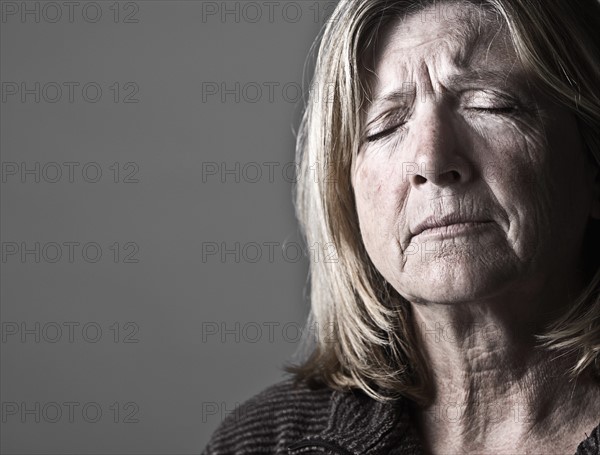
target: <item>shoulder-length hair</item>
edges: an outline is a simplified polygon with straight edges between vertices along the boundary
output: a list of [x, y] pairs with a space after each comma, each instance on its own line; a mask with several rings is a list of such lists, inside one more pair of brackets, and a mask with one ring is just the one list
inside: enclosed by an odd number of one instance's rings
[[[419, 349], [411, 322], [410, 304], [382, 277], [370, 260], [361, 239], [350, 174], [360, 142], [362, 112], [370, 94], [368, 75], [373, 66], [373, 55], [386, 27], [405, 15], [421, 12], [425, 6], [436, 5], [439, 14], [445, 2], [430, 0], [341, 0], [321, 34], [312, 87], [297, 136], [296, 152], [300, 175], [308, 176], [320, 169], [319, 178], [300, 178], [295, 189], [296, 213], [310, 252], [310, 313], [308, 322], [313, 336], [302, 363], [288, 368], [297, 378], [322, 383], [337, 389], [359, 388], [378, 401], [406, 396], [424, 405], [430, 400], [431, 374]], [[600, 80], [600, 7], [597, 0], [463, 0], [481, 7], [480, 11], [495, 15], [508, 30], [519, 59], [537, 76], [545, 92], [575, 115], [584, 146], [593, 166], [600, 168], [600, 104], [598, 84]], [[540, 348], [575, 355], [576, 363], [567, 373], [573, 379], [587, 370], [600, 375], [600, 223], [591, 219], [586, 234], [586, 286], [584, 292], [569, 305], [569, 310], [543, 332], [536, 335]], [[332, 244], [336, 253], [335, 261], [322, 253]]]

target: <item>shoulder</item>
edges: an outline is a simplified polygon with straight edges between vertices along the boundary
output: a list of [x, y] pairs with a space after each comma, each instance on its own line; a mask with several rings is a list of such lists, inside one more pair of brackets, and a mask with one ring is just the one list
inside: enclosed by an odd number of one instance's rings
[[208, 455], [230, 454], [287, 453], [287, 447], [294, 442], [308, 435], [319, 433], [326, 427], [333, 390], [329, 388], [310, 386], [303, 382], [296, 382], [291, 378], [269, 387], [245, 402], [229, 415], [221, 424], [212, 436], [203, 454]]

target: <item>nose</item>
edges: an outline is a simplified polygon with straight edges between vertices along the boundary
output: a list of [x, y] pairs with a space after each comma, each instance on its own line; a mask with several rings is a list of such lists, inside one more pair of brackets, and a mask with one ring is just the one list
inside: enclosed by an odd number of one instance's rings
[[466, 131], [461, 131], [458, 121], [454, 117], [451, 110], [442, 106], [423, 106], [422, 112], [418, 114], [412, 129], [414, 133], [412, 138], [408, 138], [408, 143], [412, 144], [412, 154], [413, 160], [408, 167], [413, 169], [407, 173], [411, 185], [415, 188], [422, 188], [428, 185], [434, 185], [440, 187], [463, 184], [469, 180], [472, 174], [470, 162], [467, 153], [467, 140]]

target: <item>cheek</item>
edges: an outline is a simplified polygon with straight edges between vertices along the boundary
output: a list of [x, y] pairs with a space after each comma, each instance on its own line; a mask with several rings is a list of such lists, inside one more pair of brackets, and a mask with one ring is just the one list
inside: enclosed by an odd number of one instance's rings
[[405, 199], [406, 190], [396, 169], [388, 162], [371, 162], [362, 162], [355, 172], [354, 188], [357, 211], [361, 233], [365, 246], [370, 254], [377, 254], [375, 250], [378, 250], [396, 239], [398, 235], [399, 207], [398, 203]]
[[374, 203], [378, 201], [382, 192], [382, 180], [377, 170], [372, 168], [367, 165], [363, 165], [358, 168], [355, 180], [355, 190], [357, 203], [363, 206], [363, 209], [372, 209], [376, 207]]
[[577, 132], [570, 127], [567, 118], [560, 122], [552, 121], [547, 118], [539, 125], [515, 124], [505, 128], [502, 135], [495, 135], [496, 144], [488, 143], [485, 150], [492, 151], [493, 155], [487, 165], [488, 176], [487, 181], [492, 193], [498, 201], [498, 205], [504, 208], [508, 222], [507, 237], [517, 255], [523, 259], [543, 255], [550, 245], [559, 243], [565, 239], [565, 220], [577, 218], [573, 210], [577, 210], [573, 195], [578, 192], [581, 179], [578, 175], [578, 170], [582, 169], [576, 157], [571, 160], [565, 158], [571, 153], [576, 156], [579, 148]]
[[362, 166], [358, 171], [355, 181], [355, 196], [358, 216], [361, 234], [363, 237], [363, 241], [368, 248], [371, 239], [376, 236], [376, 231], [377, 221], [384, 214], [382, 204], [382, 195], [386, 193], [382, 188], [383, 183], [375, 169], [371, 169], [366, 166]]
[[497, 135], [495, 144], [490, 142], [484, 150], [492, 151], [493, 155], [488, 162], [484, 163], [487, 183], [499, 207], [503, 207], [508, 225], [505, 227], [508, 239], [518, 256], [529, 256], [535, 248], [535, 238], [541, 238], [549, 227], [549, 212], [550, 194], [547, 156], [545, 152], [546, 148], [541, 136], [531, 128], [506, 128], [501, 135]]
[[[401, 184], [400, 176], [396, 174], [393, 164], [387, 160], [379, 160], [371, 159], [360, 162], [355, 174], [354, 184], [359, 216], [363, 215], [377, 215], [381, 217], [385, 217], [391, 215], [390, 209], [395, 205], [395, 198], [397, 198]], [[368, 221], [365, 216], [363, 221]]]

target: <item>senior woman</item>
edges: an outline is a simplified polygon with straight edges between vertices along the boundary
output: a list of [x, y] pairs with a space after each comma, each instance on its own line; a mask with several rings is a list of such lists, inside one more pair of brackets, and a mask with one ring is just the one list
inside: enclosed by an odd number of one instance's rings
[[335, 242], [338, 262], [311, 261], [311, 322], [319, 328], [303, 363], [291, 368], [295, 376], [260, 393], [222, 423], [205, 450], [206, 454], [311, 453], [354, 454], [555, 454], [600, 454], [600, 88], [600, 6], [596, 0], [485, 0], [481, 1], [341, 0], [322, 36], [314, 79], [317, 84], [336, 88], [330, 98], [309, 100], [298, 139], [298, 158], [304, 171], [325, 162], [327, 178], [302, 181], [297, 190], [297, 212], [309, 244]]

